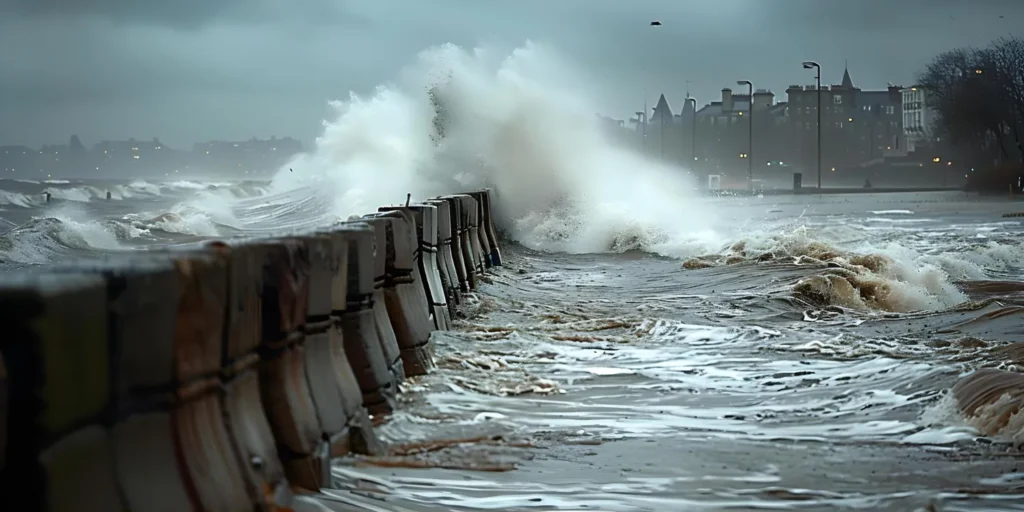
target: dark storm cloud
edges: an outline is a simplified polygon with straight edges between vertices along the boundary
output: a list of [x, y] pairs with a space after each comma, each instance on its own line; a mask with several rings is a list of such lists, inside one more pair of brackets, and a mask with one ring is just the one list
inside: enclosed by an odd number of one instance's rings
[[136, 23], [158, 25], [187, 29], [193, 29], [215, 22], [278, 22], [294, 19], [312, 23], [357, 25], [369, 23], [369, 19], [356, 15], [347, 8], [347, 3], [342, 1], [315, 0], [309, 1], [258, 0], [0, 0], [0, 14], [25, 18], [60, 19], [90, 17], [110, 20], [119, 23]]
[[[744, 78], [780, 94], [791, 83], [810, 83], [812, 77], [799, 66], [802, 59], [821, 61], [826, 82], [838, 83], [847, 62], [857, 86], [871, 88], [910, 81], [931, 56], [951, 47], [983, 44], [1024, 24], [1024, 0], [629, 0], [343, 0], [62, 0], [0, 0], [0, 143], [63, 141], [71, 131], [90, 139], [154, 134], [186, 146], [195, 140], [290, 134], [310, 140], [318, 134], [328, 100], [346, 97], [350, 90], [364, 93], [391, 79], [425, 47], [450, 42], [465, 46], [480, 43], [510, 48], [529, 39], [554, 47], [585, 71], [600, 102], [593, 109], [624, 118], [664, 91], [676, 109], [689, 89], [702, 104], [717, 98], [722, 88]], [[651, 20], [664, 24], [652, 29]]]

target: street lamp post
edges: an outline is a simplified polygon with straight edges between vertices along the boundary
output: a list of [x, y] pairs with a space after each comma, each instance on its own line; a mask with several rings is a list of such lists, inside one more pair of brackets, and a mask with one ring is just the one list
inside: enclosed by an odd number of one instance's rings
[[693, 162], [697, 160], [696, 153], [696, 118], [697, 104], [696, 99], [692, 97], [688, 97], [687, 100], [688, 102], [692, 102], [693, 108], [692, 122], [691, 133], [691, 157], [693, 158]]
[[752, 150], [753, 138], [753, 120], [752, 116], [753, 108], [753, 87], [752, 82], [745, 80], [741, 80], [736, 83], [739, 85], [744, 85], [748, 86], [748, 96], [749, 100], [748, 107], [748, 151], [746, 155], [748, 162], [748, 185], [751, 191], [753, 189], [753, 184], [752, 180], [753, 168]]
[[635, 112], [638, 118], [638, 122], [641, 123], [642, 145], [642, 149], [641, 153], [646, 155], [646, 117], [646, 105], [645, 107], [645, 111], [641, 112]]
[[817, 107], [817, 183], [818, 189], [821, 189], [821, 183], [822, 167], [821, 163], [822, 155], [821, 135], [822, 131], [821, 116], [822, 116], [821, 97], [821, 69], [819, 63], [812, 61], [807, 61], [802, 63], [805, 69], [816, 69]]

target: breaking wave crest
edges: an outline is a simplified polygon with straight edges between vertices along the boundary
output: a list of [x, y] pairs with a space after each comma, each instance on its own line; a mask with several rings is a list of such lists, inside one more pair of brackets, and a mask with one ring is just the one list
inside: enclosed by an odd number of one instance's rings
[[747, 263], [785, 265], [808, 268], [806, 275], [791, 286], [795, 295], [812, 305], [819, 307], [835, 306], [862, 311], [905, 312], [946, 309], [963, 303], [969, 299], [957, 283], [962, 280], [987, 278], [993, 269], [1019, 268], [1024, 261], [1020, 247], [992, 242], [960, 251], [935, 254], [923, 254], [895, 243], [852, 248], [826, 242], [801, 230], [758, 238], [743, 239], [718, 252], [684, 261], [683, 267], [690, 270]]
[[459, 189], [491, 186], [496, 192], [496, 217], [512, 237], [533, 249], [578, 253], [653, 248], [689, 242], [709, 220], [709, 207], [693, 193], [694, 185], [685, 170], [654, 162], [617, 143], [597, 115], [586, 82], [567, 63], [545, 47], [529, 43], [507, 55], [484, 49], [468, 51], [450, 44], [424, 51], [398, 82], [379, 87], [371, 97], [353, 96], [331, 104], [337, 116], [328, 122], [312, 153], [300, 155], [275, 176], [270, 189], [280, 195], [303, 189], [310, 197], [329, 191], [334, 205], [320, 220], [324, 222], [404, 201], [407, 192], [418, 199]]

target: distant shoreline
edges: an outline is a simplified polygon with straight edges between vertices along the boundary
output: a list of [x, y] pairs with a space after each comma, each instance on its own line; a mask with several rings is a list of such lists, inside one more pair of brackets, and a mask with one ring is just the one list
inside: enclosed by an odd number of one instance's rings
[[[806, 187], [798, 189], [767, 189], [754, 191], [755, 195], [773, 196], [796, 195], [825, 195], [860, 194], [907, 193], [946, 192], [967, 192], [961, 187], [909, 187], [905, 188], [889, 187], [864, 188], [860, 187], [824, 187], [820, 189]], [[724, 189], [716, 191], [705, 189], [700, 190], [705, 195], [719, 195], [742, 196], [751, 195], [750, 191], [743, 189]]]

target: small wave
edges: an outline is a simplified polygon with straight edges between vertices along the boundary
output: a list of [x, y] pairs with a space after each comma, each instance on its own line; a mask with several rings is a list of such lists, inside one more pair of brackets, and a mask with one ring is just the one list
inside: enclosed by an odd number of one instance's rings
[[76, 250], [100, 250], [104, 251], [117, 250], [122, 247], [119, 240], [139, 236], [140, 232], [130, 226], [114, 222], [100, 222], [92, 220], [73, 220], [70, 216], [57, 214], [58, 216], [34, 219], [7, 232], [0, 236], [0, 261], [27, 264], [40, 264], [49, 262], [58, 257], [65, 256]]
[[71, 182], [67, 180], [61, 180], [57, 179], [59, 180], [44, 180], [43, 183], [50, 184], [70, 184]]
[[916, 213], [910, 210], [881, 210], [879, 211], [870, 211], [871, 214], [876, 215], [911, 215]]
[[33, 197], [22, 193], [0, 190], [0, 205], [7, 205], [28, 208], [36, 206], [42, 203], [42, 198], [33, 198]]
[[210, 183], [200, 183], [189, 181], [176, 181], [178, 182], [169, 183], [162, 185], [171, 189], [205, 190], [209, 188], [215, 188], [217, 185]]

